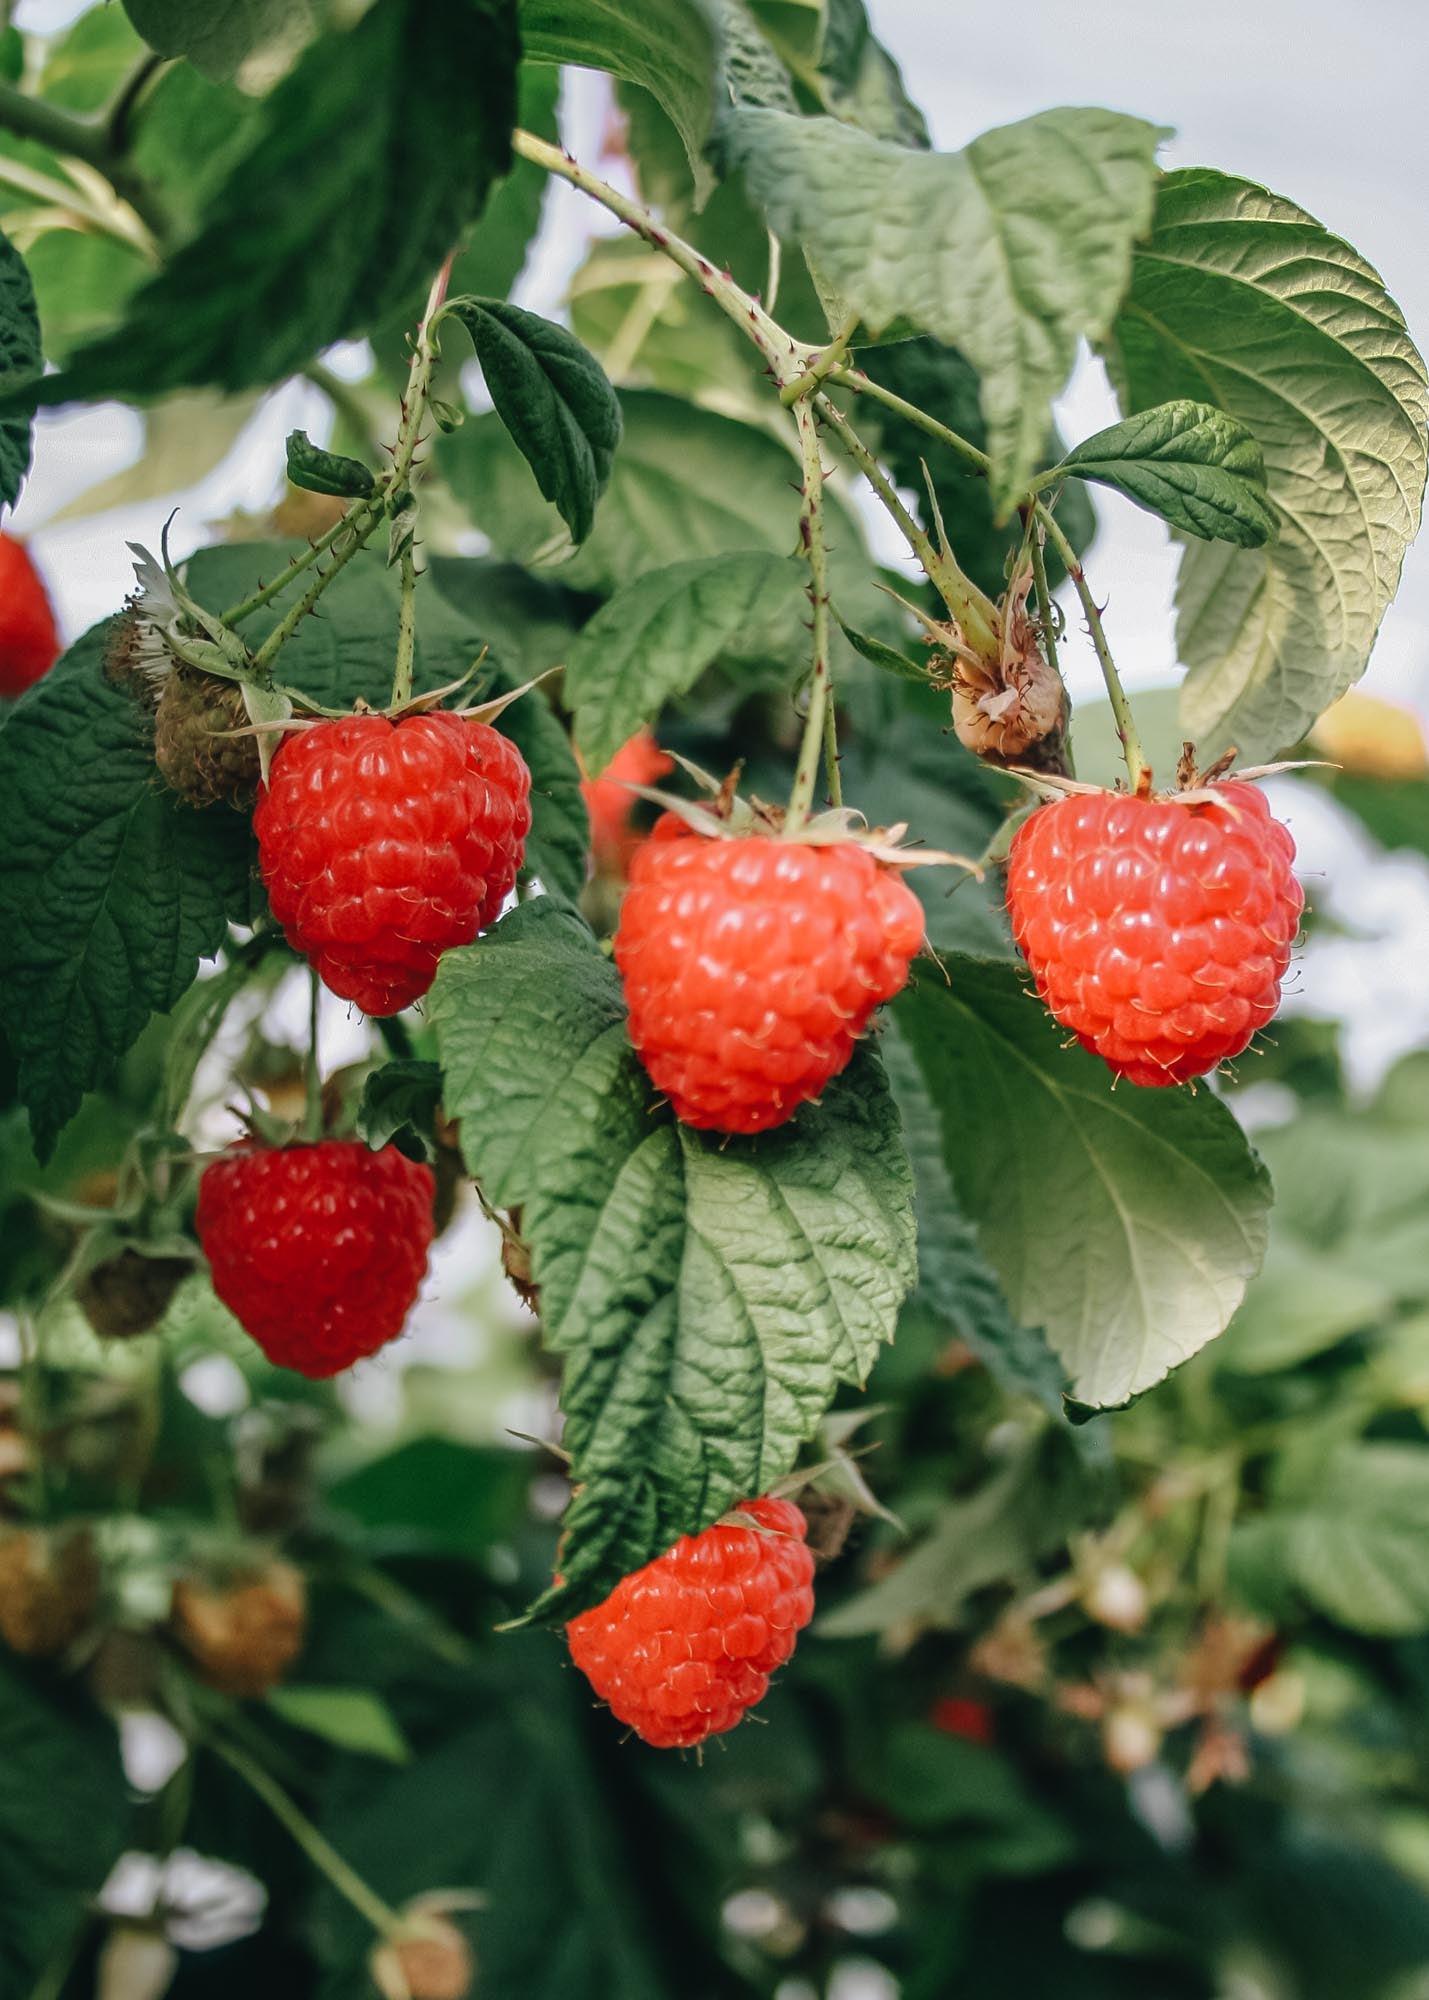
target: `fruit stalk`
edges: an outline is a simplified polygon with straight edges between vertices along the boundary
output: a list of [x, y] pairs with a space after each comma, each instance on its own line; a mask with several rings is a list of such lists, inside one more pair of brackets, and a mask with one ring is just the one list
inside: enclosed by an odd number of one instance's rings
[[790, 834], [802, 828], [810, 814], [820, 756], [828, 741], [831, 784], [837, 784], [837, 762], [829, 663], [830, 633], [827, 552], [824, 534], [823, 495], [824, 480], [817, 421], [807, 400], [794, 407], [803, 467], [800, 537], [810, 572], [809, 595], [812, 613], [812, 666], [804, 730], [785, 825]]
[[1035, 504], [1036, 520], [1056, 549], [1078, 593], [1108, 693], [1126, 763], [1130, 790], [1141, 796], [1150, 790], [1151, 773], [1125, 692], [1114, 662], [1098, 607], [1073, 546], [1047, 506], [1039, 499]]
[[394, 708], [404, 706], [412, 697], [416, 634], [415, 603], [416, 571], [412, 552], [409, 545], [400, 557], [400, 600], [396, 659], [390, 702]]
[[268, 583], [248, 597], [231, 606], [222, 614], [221, 622], [232, 629], [255, 611], [262, 608], [278, 596], [338, 540], [347, 528], [354, 510], [349, 509], [337, 522], [288, 564]]

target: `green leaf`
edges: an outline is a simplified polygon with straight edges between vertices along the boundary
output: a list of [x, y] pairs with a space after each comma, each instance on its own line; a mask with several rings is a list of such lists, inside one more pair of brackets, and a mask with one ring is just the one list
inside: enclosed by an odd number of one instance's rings
[[393, 1142], [411, 1158], [430, 1161], [434, 1153], [433, 1122], [441, 1097], [442, 1077], [436, 1062], [405, 1057], [388, 1063], [367, 1075], [357, 1116], [358, 1132], [373, 1150]]
[[561, 1561], [565, 1583], [539, 1607], [569, 1615], [607, 1593], [615, 1580], [787, 1472], [841, 1383], [863, 1381], [915, 1275], [910, 1182], [893, 1106], [876, 1059], [865, 1049], [842, 1077], [784, 1128], [751, 1141], [692, 1132], [659, 1105], [626, 1036], [618, 975], [580, 923], [536, 902], [508, 916], [483, 944], [445, 956], [428, 1004], [445, 1078], [444, 1106], [460, 1122], [464, 1157], [492, 1204], [519, 1207], [540, 1293], [544, 1340], [564, 1361], [563, 1406], [577, 1492], [568, 1512]]
[[302, 430], [293, 430], [286, 439], [286, 470], [290, 484], [310, 491], [338, 498], [367, 498], [374, 489], [374, 475], [369, 468], [356, 459], [329, 451], [315, 445]]
[[521, 0], [519, 24], [523, 51], [528, 59], [600, 70], [648, 90], [666, 112], [682, 138], [701, 203], [714, 187], [714, 176], [705, 158], [715, 109], [716, 41], [707, 10], [693, 0]]
[[1233, 742], [1249, 760], [1277, 754], [1364, 671], [1383, 612], [1397, 587], [1403, 556], [1419, 525], [1426, 466], [1426, 372], [1399, 313], [1372, 267], [1296, 205], [1245, 180], [1189, 168], [1162, 178], [1151, 236], [1135, 253], [1131, 287], [1107, 345], [1109, 367], [1129, 412], [1184, 396], [1215, 406], [1247, 426], [1264, 448], [1269, 497], [1281, 527], [1274, 546], [1249, 553], [1218, 546], [1186, 549], [1177, 590], [1178, 646], [1188, 672], [1182, 696], [1183, 732], [1209, 754]]
[[1009, 1393], [1031, 1395], [1053, 1414], [1061, 1412], [1065, 1376], [1040, 1331], [1021, 1324], [1013, 1315], [999, 1280], [979, 1248], [975, 1227], [959, 1205], [945, 1157], [939, 1117], [903, 1035], [896, 1027], [884, 1037], [882, 1053], [898, 1106], [916, 1186], [919, 1280], [915, 1303], [930, 1311], [977, 1356]]
[[902, 679], [926, 684], [930, 677], [928, 661], [918, 662], [873, 636], [861, 632], [849, 625], [835, 609], [835, 616], [842, 631], [857, 653], [874, 665]]
[[948, 984], [925, 976], [898, 1001], [895, 1014], [940, 1120], [944, 1160], [962, 1211], [973, 1219], [982, 1253], [1000, 1275], [1013, 1314], [1028, 1325], [1041, 1325], [1068, 1373], [1074, 1398], [1090, 1406], [1116, 1406], [1155, 1383], [1225, 1328], [1264, 1255], [1270, 1179], [1226, 1107], [1207, 1092], [1118, 1089], [1099, 1058], [1061, 1044], [1061, 1033], [1023, 986], [1019, 969], [1011, 964], [958, 958], [948, 962]]
[[69, 1694], [58, 1674], [50, 1673], [41, 1687], [6, 1658], [0, 1658], [0, 1764], [7, 1775], [0, 1789], [0, 1895], [8, 1916], [0, 1931], [0, 1991], [27, 1996], [87, 1922], [90, 1899], [96, 1896], [126, 1843], [130, 1814], [116, 1730], [98, 1708]]
[[1228, 1329], [1220, 1356], [1221, 1365], [1245, 1374], [1268, 1373], [1292, 1367], [1335, 1346], [1353, 1332], [1369, 1329], [1387, 1316], [1393, 1304], [1393, 1292], [1367, 1274], [1346, 1268], [1331, 1255], [1321, 1254], [1308, 1245], [1273, 1236], [1265, 1266], [1249, 1286], [1244, 1302]]
[[[345, 707], [360, 698], [380, 707], [389, 697], [395, 652], [399, 584], [377, 551], [370, 548], [352, 560], [322, 598], [322, 616], [305, 620], [282, 651], [277, 677], [324, 707]], [[498, 727], [518, 746], [532, 773], [533, 827], [526, 846], [526, 865], [556, 893], [574, 898], [585, 882], [589, 831], [576, 766], [566, 733], [541, 690], [535, 688], [504, 711]], [[451, 684], [472, 669], [488, 643], [478, 600], [470, 602], [457, 581], [467, 565], [450, 560], [442, 565], [442, 581], [451, 585], [453, 596], [430, 584], [418, 589], [414, 687], [418, 694]], [[186, 581], [196, 598], [215, 613], [251, 594], [263, 578], [271, 578], [303, 545], [279, 543], [239, 543], [199, 551], [186, 566]], [[531, 678], [523, 663], [493, 648], [473, 686], [484, 694], [498, 694]], [[303, 587], [302, 581], [244, 624], [245, 635], [256, 645]]]
[[[38, 316], [33, 285], [23, 257], [6, 236], [0, 235], [0, 397], [13, 384], [34, 381], [43, 365]], [[14, 505], [30, 465], [32, 417], [27, 409], [0, 410], [0, 505]]]
[[[453, 264], [449, 289], [454, 296], [470, 293], [498, 298], [507, 296], [521, 273], [540, 225], [546, 194], [552, 180], [542, 167], [521, 158], [513, 158], [508, 172], [493, 189], [484, 210]], [[559, 72], [547, 66], [527, 62], [519, 70], [517, 121], [521, 128], [554, 144], [560, 139], [557, 112], [560, 88]]]
[[926, 148], [931, 144], [924, 115], [907, 95], [898, 64], [871, 33], [864, 0], [826, 0], [817, 65], [830, 86], [828, 107], [875, 136], [911, 147]]
[[14, 708], [0, 735], [0, 842], [8, 858], [0, 883], [0, 929], [7, 957], [0, 1016], [19, 1065], [19, 1095], [29, 1110], [36, 1152], [43, 1160], [86, 1090], [101, 1082], [153, 1013], [170, 1010], [192, 982], [200, 959], [214, 955], [226, 936], [228, 919], [248, 914], [251, 842], [247, 820], [221, 806], [198, 812], [169, 793], [156, 780], [149, 713], [103, 677], [102, 662], [108, 626], [88, 632]]
[[770, 627], [784, 628], [803, 595], [807, 573], [794, 558], [751, 552], [695, 560], [648, 572], [617, 592], [587, 623], [572, 645], [567, 662], [565, 697], [575, 713], [575, 734], [589, 771], [603, 771], [621, 745], [641, 726], [653, 720], [667, 698], [688, 692], [703, 671], [728, 647], [755, 648]]
[[287, 1724], [317, 1736], [341, 1750], [377, 1758], [392, 1765], [409, 1763], [412, 1753], [386, 1702], [366, 1688], [287, 1686], [272, 1689], [266, 1697], [267, 1705]]
[[875, 336], [901, 320], [958, 347], [980, 374], [998, 512], [1008, 512], [1034, 469], [1054, 398], [1070, 371], [1078, 339], [1108, 332], [1129, 277], [1132, 245], [1151, 220], [1159, 129], [1137, 119], [1094, 109], [1061, 109], [988, 132], [957, 154], [916, 153], [824, 118], [801, 119], [775, 110], [748, 108], [730, 118], [726, 146], [779, 235], [799, 239], [829, 285]]
[[1267, 498], [1264, 457], [1260, 445], [1244, 425], [1209, 404], [1181, 400], [1158, 405], [1095, 434], [1068, 453], [1059, 470], [1112, 487], [1186, 534], [1254, 549], [1276, 538], [1280, 523]]
[[1300, 1589], [1327, 1615], [1356, 1631], [1386, 1636], [1415, 1634], [1429, 1628], [1429, 1541], [1423, 1529], [1429, 1509], [1429, 1449], [1394, 1443], [1341, 1445], [1317, 1473], [1314, 1491], [1292, 1516], [1281, 1522], [1290, 1569]]
[[251, 143], [206, 205], [200, 231], [130, 303], [123, 326], [81, 351], [40, 389], [46, 402], [211, 384], [232, 389], [271, 382], [303, 366], [322, 346], [372, 327], [406, 303], [481, 209], [491, 183], [506, 167], [515, 106], [516, 45], [513, 0], [377, 0], [347, 32], [324, 36], [268, 97]]
[[556, 506], [578, 545], [590, 534], [596, 502], [606, 487], [621, 433], [621, 406], [600, 364], [571, 333], [540, 316], [498, 299], [454, 299], [445, 310], [464, 325], [472, 340], [497, 413], [530, 466], [543, 495]]
[[393, 1546], [435, 1551], [473, 1563], [485, 1563], [492, 1547], [518, 1533], [525, 1521], [532, 1460], [514, 1451], [467, 1445], [443, 1436], [417, 1436], [347, 1472], [324, 1490], [325, 1504], [354, 1518]]
[[226, 82], [240, 73], [250, 89], [277, 76], [321, 27], [324, 9], [314, 0], [124, 0], [125, 9], [136, 30], [157, 54], [167, 57], [183, 57], [207, 75]]

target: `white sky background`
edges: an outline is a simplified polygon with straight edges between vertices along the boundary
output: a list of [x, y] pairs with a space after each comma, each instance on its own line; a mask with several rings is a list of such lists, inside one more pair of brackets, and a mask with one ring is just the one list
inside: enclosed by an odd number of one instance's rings
[[[900, 61], [941, 148], [956, 148], [984, 129], [1058, 104], [1099, 103], [1176, 128], [1161, 157], [1167, 165], [1209, 165], [1244, 174], [1297, 201], [1376, 264], [1422, 347], [1429, 342], [1429, 143], [1425, 137], [1421, 82], [1429, 69], [1429, 8], [1420, 0], [1375, 0], [1351, 10], [1325, 0], [1195, 0], [1177, 7], [1140, 0], [1031, 0], [1015, 14], [983, 0], [869, 0], [875, 28]], [[67, 634], [71, 637], [118, 604], [131, 580], [127, 538], [155, 544], [165, 516], [181, 500], [172, 546], [181, 555], [207, 538], [205, 524], [239, 507], [261, 509], [275, 496], [285, 433], [297, 423], [325, 435], [325, 399], [301, 383], [270, 399], [220, 470], [191, 491], [47, 530], [44, 523], [77, 492], [135, 459], [141, 434], [135, 417], [117, 406], [41, 416], [32, 477], [14, 517], [48, 573]], [[1354, 826], [1305, 788], [1282, 783], [1278, 804], [1293, 820], [1310, 895], [1363, 934], [1355, 940], [1319, 939], [1304, 952], [1291, 1005], [1348, 1019], [1351, 1068], [1366, 1086], [1401, 1049], [1429, 1038], [1429, 984], [1421, 974], [1429, 925], [1429, 869], [1408, 855], [1374, 860]], [[1123, 675], [1131, 688], [1174, 680], [1174, 554], [1162, 525], [1115, 495], [1093, 492], [1101, 527], [1088, 563]], [[1429, 535], [1411, 551], [1365, 685], [1414, 709], [1429, 724]], [[607, 225], [572, 189], [552, 188], [542, 249], [518, 289], [524, 304], [555, 314], [589, 232]], [[1084, 356], [1058, 408], [1063, 431], [1073, 441], [1113, 420], [1116, 413], [1100, 365]], [[564, 105], [568, 144], [585, 158], [596, 157], [608, 102], [603, 78], [572, 77]], [[1096, 699], [1100, 678], [1073, 607], [1063, 660], [1075, 701]], [[77, 0], [22, 0], [14, 15], [22, 29], [50, 33], [83, 9]], [[880, 512], [869, 507], [870, 530], [881, 555], [896, 562], [903, 552]]]

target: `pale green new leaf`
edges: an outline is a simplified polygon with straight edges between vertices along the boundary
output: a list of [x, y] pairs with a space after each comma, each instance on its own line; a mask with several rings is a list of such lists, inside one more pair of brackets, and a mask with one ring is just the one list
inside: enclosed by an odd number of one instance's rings
[[621, 408], [612, 386], [594, 356], [566, 329], [506, 301], [459, 297], [446, 308], [469, 332], [497, 413], [530, 466], [543, 495], [557, 507], [577, 545], [590, 534], [597, 500], [606, 487], [621, 434]]
[[143, 443], [135, 463], [81, 491], [53, 516], [48, 526], [74, 519], [84, 519], [108, 510], [182, 492], [198, 483], [225, 460], [260, 403], [257, 394], [223, 398], [202, 392], [173, 396], [142, 412]]
[[395, 1765], [408, 1762], [412, 1753], [387, 1703], [379, 1695], [362, 1688], [314, 1686], [285, 1686], [272, 1689], [266, 1697], [268, 1706], [286, 1723], [310, 1733], [343, 1750], [374, 1757]]
[[715, 113], [716, 37], [707, 9], [695, 0], [520, 0], [519, 21], [523, 51], [528, 59], [600, 70], [649, 90], [674, 124], [684, 144], [701, 204], [716, 184], [705, 155]]
[[589, 621], [572, 644], [566, 664], [565, 697], [575, 714], [575, 735], [589, 771], [602, 771], [625, 740], [654, 718], [665, 700], [686, 692], [724, 649], [756, 646], [762, 631], [785, 628], [805, 589], [806, 572], [796, 559], [757, 552], [703, 558], [647, 573], [617, 592]]
[[823, 279], [875, 336], [900, 321], [958, 347], [980, 374], [996, 496], [1004, 511], [1015, 501], [1035, 466], [1050, 421], [1050, 403], [1067, 378], [1080, 337], [1099, 338], [1109, 330], [1129, 277], [1133, 242], [1151, 222], [1159, 129], [1135, 118], [1096, 109], [1060, 109], [990, 131], [956, 154], [916, 153], [827, 118], [799, 118], [775, 110], [749, 107], [728, 121], [728, 151], [780, 235], [800, 241]]
[[1372, 267], [1297, 206], [1249, 182], [1206, 170], [1182, 170], [1161, 181], [1151, 237], [1136, 250], [1131, 286], [1108, 346], [1109, 366], [1130, 412], [1182, 396], [1213, 404], [1246, 425], [1260, 442], [1280, 534], [1272, 546], [1249, 553], [1219, 546], [1186, 549], [1177, 594], [1179, 651], [1188, 672], [1182, 695], [1183, 728], [1207, 753], [1233, 743], [1250, 760], [1278, 754], [1362, 674], [1420, 518], [1426, 468], [1426, 372], [1398, 310]]
[[775, 1133], [734, 1141], [680, 1127], [654, 1094], [626, 1034], [618, 976], [583, 925], [538, 902], [511, 914], [481, 943], [445, 956], [427, 1006], [444, 1074], [444, 1109], [460, 1122], [465, 1160], [493, 1205], [518, 1208], [540, 1295], [544, 1339], [564, 1360], [565, 1439], [576, 1484], [560, 1560], [565, 1587], [540, 1608], [570, 1614], [605, 1594], [615, 1580], [788, 1472], [841, 1383], [863, 1382], [915, 1276], [911, 1186], [894, 1108], [876, 1058], [866, 1049], [821, 1099]]
[[1150, 1386], [1224, 1330], [1265, 1253], [1270, 1178], [1227, 1108], [1209, 1093], [1118, 1087], [1097, 1057], [1069, 1046], [1009, 963], [953, 957], [944, 982], [925, 976], [897, 1002], [896, 1018], [941, 1121], [943, 1154], [960, 1208], [976, 1225], [980, 1249], [1002, 1280], [1012, 1313], [1026, 1325], [1041, 1326], [1069, 1374], [1074, 1398], [1091, 1406], [1117, 1405]]
[[1099, 432], [1068, 453], [1060, 469], [1079, 478], [1111, 486], [1178, 529], [1202, 539], [1218, 540], [1244, 547], [1261, 547], [1278, 533], [1278, 519], [1267, 498], [1264, 457], [1260, 445], [1244, 425], [1210, 405], [1183, 400], [1161, 404]]
[[1341, 1446], [1326, 1462], [1306, 1503], [1285, 1525], [1288, 1560], [1296, 1583], [1323, 1612], [1354, 1630], [1384, 1636], [1410, 1635], [1429, 1629], [1429, 1538], [1424, 1529], [1429, 1516], [1429, 1454], [1422, 1446], [1393, 1443], [1357, 1443]]

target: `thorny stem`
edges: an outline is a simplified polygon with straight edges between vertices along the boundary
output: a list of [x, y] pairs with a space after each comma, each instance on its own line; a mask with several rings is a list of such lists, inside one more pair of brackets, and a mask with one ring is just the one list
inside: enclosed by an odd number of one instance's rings
[[[785, 825], [790, 834], [800, 830], [810, 815], [819, 763], [833, 720], [830, 678], [830, 633], [827, 553], [824, 535], [823, 492], [824, 481], [817, 420], [808, 401], [800, 401], [795, 408], [803, 470], [800, 530], [803, 551], [810, 570], [809, 596], [812, 610], [812, 666], [807, 713]], [[833, 782], [837, 782], [836, 746], [831, 746], [829, 759]]]
[[785, 384], [780, 393], [780, 401], [787, 408], [815, 391], [832, 374], [839, 369], [844, 359], [848, 344], [859, 323], [859, 314], [849, 316], [827, 347], [810, 361], [803, 374], [793, 381]]
[[167, 218], [160, 210], [147, 185], [129, 167], [122, 151], [114, 146], [106, 119], [81, 117], [7, 84], [0, 83], [0, 127], [51, 148], [58, 155], [80, 160], [104, 176], [122, 199], [160, 239], [167, 231]]
[[1048, 507], [1040, 500], [1035, 502], [1036, 519], [1056, 549], [1076, 589], [1099, 662], [1124, 753], [1131, 792], [1142, 796], [1150, 789], [1151, 773], [1126, 695], [1113, 660], [1098, 607], [1073, 546]]
[[247, 598], [233, 605], [222, 614], [221, 621], [226, 626], [235, 627], [254, 612], [262, 608], [278, 596], [336, 542], [347, 528], [353, 510], [349, 510], [337, 522], [287, 565], [268, 583]]
[[213, 1738], [208, 1746], [242, 1778], [275, 1816], [317, 1868], [379, 1935], [386, 1937], [402, 1930], [402, 1918], [372, 1890], [326, 1839], [281, 1786], [248, 1752], [230, 1743]]
[[406, 389], [402, 403], [402, 418], [394, 450], [389, 489], [395, 494], [400, 493], [410, 477], [416, 452], [421, 441], [421, 427], [425, 417], [432, 370], [438, 351], [434, 336], [434, 325], [445, 302], [455, 255], [453, 250], [447, 256], [432, 282], [414, 344]]
[[415, 607], [416, 572], [411, 546], [405, 548], [400, 559], [400, 600], [396, 659], [390, 704], [395, 708], [408, 702], [412, 696], [416, 630]]
[[340, 526], [349, 532], [346, 541], [338, 547], [336, 538], [332, 543], [333, 559], [325, 570], [320, 570], [302, 596], [290, 609], [258, 649], [254, 657], [254, 667], [264, 673], [268, 672], [282, 647], [317, 603], [336, 575], [367, 542], [381, 517], [381, 508], [378, 503], [363, 501], [348, 512]]
[[985, 476], [990, 472], [991, 461], [988, 455], [969, 441], [915, 405], [888, 389], [853, 365], [836, 368], [832, 380], [880, 402], [951, 449], [966, 460], [973, 470]]
[[1049, 664], [1060, 677], [1053, 603], [1046, 570], [1044, 536], [1040, 525], [1034, 517], [1030, 525], [1030, 553], [1042, 638]]

